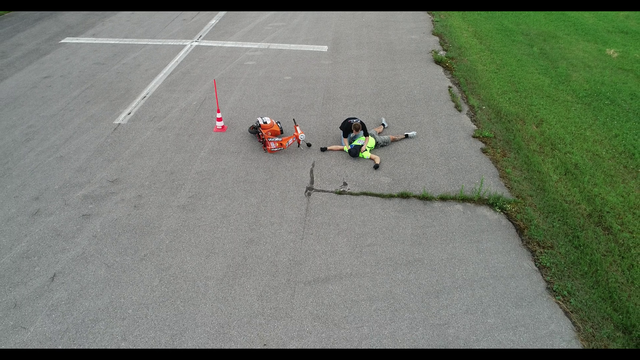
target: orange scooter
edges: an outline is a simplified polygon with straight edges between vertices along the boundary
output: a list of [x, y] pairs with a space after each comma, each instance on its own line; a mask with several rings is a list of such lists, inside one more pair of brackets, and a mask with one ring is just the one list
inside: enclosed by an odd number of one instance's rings
[[256, 122], [248, 128], [249, 133], [255, 135], [260, 143], [261, 143], [265, 152], [273, 153], [287, 148], [295, 142], [297, 142], [299, 148], [302, 141], [309, 147], [313, 145], [305, 141], [305, 134], [300, 128], [295, 119], [293, 119], [294, 125], [294, 134], [290, 136], [282, 137], [283, 131], [281, 123], [268, 117], [258, 117]]

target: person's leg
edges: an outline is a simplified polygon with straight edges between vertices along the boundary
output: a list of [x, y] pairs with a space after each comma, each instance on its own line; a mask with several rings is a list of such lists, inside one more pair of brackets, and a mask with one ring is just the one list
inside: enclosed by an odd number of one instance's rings
[[373, 165], [374, 170], [377, 170], [379, 168], [380, 164], [380, 157], [374, 154], [370, 154], [370, 159], [374, 161], [374, 167]]
[[404, 134], [405, 135], [390, 135], [389, 137], [391, 142], [394, 142], [402, 140], [408, 138], [412, 138], [416, 136], [416, 132], [414, 130], [413, 132], [409, 132]]
[[376, 148], [379, 148], [387, 146], [392, 142], [392, 136], [390, 136], [378, 135], [376, 138]]
[[381, 118], [381, 124], [372, 130], [374, 131], [378, 134], [380, 134], [383, 130], [389, 126], [385, 119], [386, 118]]
[[380, 146], [379, 144], [381, 140], [380, 141], [381, 136], [376, 133], [378, 132], [373, 131], [369, 133], [370, 137], [375, 141], [375, 148], [379, 148]]

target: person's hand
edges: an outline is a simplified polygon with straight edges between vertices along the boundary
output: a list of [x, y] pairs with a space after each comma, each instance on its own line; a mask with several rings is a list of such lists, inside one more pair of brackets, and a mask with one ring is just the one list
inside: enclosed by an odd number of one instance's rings
[[373, 170], [377, 170], [379, 168], [379, 164], [374, 164], [373, 168], [375, 169]]

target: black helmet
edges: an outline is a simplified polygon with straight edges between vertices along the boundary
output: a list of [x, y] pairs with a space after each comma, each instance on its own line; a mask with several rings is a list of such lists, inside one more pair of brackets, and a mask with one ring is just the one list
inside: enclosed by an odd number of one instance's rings
[[348, 152], [350, 156], [355, 158], [359, 157], [360, 152], [362, 147], [362, 145], [355, 145], [349, 149]]

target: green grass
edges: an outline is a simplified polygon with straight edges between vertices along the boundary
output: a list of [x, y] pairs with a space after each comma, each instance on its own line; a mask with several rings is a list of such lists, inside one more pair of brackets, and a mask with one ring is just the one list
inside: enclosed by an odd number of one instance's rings
[[462, 111], [462, 107], [460, 98], [459, 97], [453, 89], [452, 85], [447, 88], [449, 89], [449, 93], [455, 108], [460, 112]]
[[434, 12], [434, 31], [446, 53], [437, 60], [448, 68], [470, 107], [472, 119], [479, 129], [474, 136], [486, 144], [484, 152], [493, 160], [510, 192], [520, 202], [507, 213], [518, 229], [557, 301], [573, 321], [584, 346], [588, 348], [640, 348], [639, 240], [640, 234], [639, 172], [640, 134], [640, 12]]
[[482, 178], [478, 187], [472, 189], [470, 193], [466, 192], [463, 185], [458, 193], [454, 194], [445, 193], [436, 196], [429, 193], [425, 189], [421, 194], [417, 194], [407, 191], [403, 191], [396, 193], [353, 192], [342, 190], [336, 190], [331, 192], [339, 195], [362, 196], [369, 196], [381, 198], [397, 198], [408, 199], [412, 198], [424, 201], [450, 201], [474, 204], [488, 206], [495, 211], [506, 214], [509, 218], [515, 208], [519, 202], [517, 199], [509, 198], [495, 192], [489, 193], [489, 190], [484, 188], [484, 178]]

